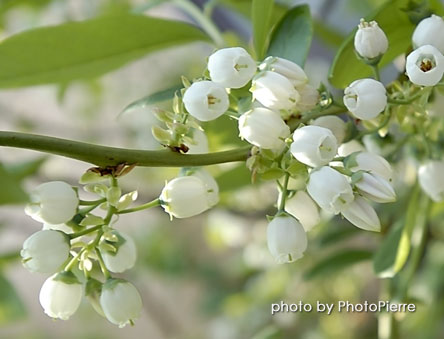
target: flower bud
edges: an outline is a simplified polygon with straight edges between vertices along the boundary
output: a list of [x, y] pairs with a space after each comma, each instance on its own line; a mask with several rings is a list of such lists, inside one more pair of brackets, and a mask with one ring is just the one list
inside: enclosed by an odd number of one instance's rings
[[71, 186], [64, 182], [58, 181], [43, 183], [34, 189], [30, 196], [31, 202], [25, 207], [25, 213], [40, 222], [45, 222], [51, 224], [61, 224], [71, 220], [77, 211], [78, 203], [78, 198], [76, 193]]
[[311, 167], [319, 167], [328, 164], [333, 159], [337, 152], [337, 141], [333, 134], [329, 129], [317, 126], [305, 126], [296, 130], [293, 135], [293, 142], [291, 145], [290, 150], [293, 156], [299, 161]]
[[56, 318], [66, 320], [77, 311], [82, 299], [83, 290], [82, 285], [74, 275], [74, 273], [63, 271], [48, 278], [44, 283], [40, 291], [39, 298], [40, 303], [43, 308], [45, 313], [52, 318]]
[[325, 166], [317, 170], [313, 170], [310, 174], [309, 181], [307, 185], [307, 190], [312, 199], [324, 210], [330, 213], [337, 214], [349, 205], [354, 199], [352, 188], [346, 177], [337, 171], [327, 166]]
[[107, 242], [111, 245], [116, 248], [116, 252], [109, 251], [104, 247], [100, 249], [101, 254], [103, 258], [105, 265], [109, 271], [116, 273], [121, 273], [133, 267], [135, 264], [137, 256], [137, 251], [136, 246], [133, 240], [130, 236], [122, 232], [112, 231], [117, 237], [117, 242]]
[[100, 300], [100, 304], [107, 319], [112, 323], [117, 325], [121, 328], [129, 324], [133, 324], [133, 321], [140, 316], [142, 305], [141, 296], [135, 287], [130, 283], [121, 279], [110, 279], [103, 285]]
[[250, 90], [253, 94], [253, 98], [261, 103], [265, 107], [275, 110], [290, 110], [296, 107], [296, 105], [300, 98], [298, 91], [294, 87], [292, 83], [285, 77], [275, 72], [265, 71], [253, 80], [252, 86]]
[[387, 104], [387, 100], [386, 89], [382, 83], [373, 79], [367, 78], [363, 79], [360, 79], [353, 82], [344, 90], [344, 94], [343, 101], [348, 110], [353, 113], [353, 115], [362, 120], [369, 120], [378, 116], [385, 108]]
[[205, 184], [208, 194], [208, 202], [211, 207], [216, 205], [219, 201], [219, 188], [217, 182], [209, 172], [202, 168], [197, 168], [193, 169], [191, 174], [188, 175], [190, 175], [199, 178]]
[[226, 112], [229, 106], [229, 102], [228, 95], [224, 87], [211, 81], [200, 81], [198, 82], [194, 82], [185, 92], [183, 98], [183, 102], [188, 113], [200, 121], [209, 121], [214, 120]]
[[294, 87], [305, 85], [308, 81], [307, 75], [301, 67], [295, 63], [283, 58], [269, 56], [259, 66], [260, 70], [269, 70], [277, 73], [285, 77], [292, 82]]
[[394, 190], [388, 181], [377, 175], [366, 173], [362, 173], [362, 178], [355, 184], [361, 194], [369, 199], [379, 203], [385, 203], [392, 202], [396, 200], [396, 195]]
[[424, 45], [415, 50], [407, 56], [406, 63], [406, 73], [412, 83], [422, 86], [434, 86], [442, 79], [444, 72], [444, 57], [438, 49], [431, 45]]
[[59, 231], [49, 230], [43, 230], [35, 233], [25, 240], [23, 247], [20, 253], [22, 258], [23, 265], [31, 272], [50, 273], [55, 273], [68, 258], [70, 247], [69, 238], [63, 233]]
[[199, 178], [192, 176], [185, 176], [176, 178], [167, 183], [163, 189], [159, 198], [164, 209], [171, 217], [182, 218], [188, 218], [199, 214], [205, 211], [211, 207], [208, 190], [204, 182]]
[[367, 59], [372, 59], [376, 58], [380, 56], [386, 52], [388, 48], [388, 40], [384, 32], [378, 25], [376, 21], [366, 22], [363, 18], [361, 20], [354, 38], [354, 45], [355, 49], [360, 56]]
[[375, 174], [381, 177], [390, 183], [392, 181], [393, 173], [391, 166], [386, 159], [376, 154], [368, 152], [361, 152], [356, 155], [354, 159], [357, 164], [353, 166], [349, 169], [355, 172], [361, 170], [369, 172], [371, 174]]
[[317, 205], [315, 203], [305, 191], [297, 191], [295, 195], [287, 199], [285, 205], [285, 211], [292, 215], [294, 217], [301, 223], [307, 233], [309, 231], [320, 222], [320, 217]]
[[338, 145], [342, 144], [343, 141], [346, 135], [347, 130], [347, 126], [345, 122], [340, 118], [336, 116], [324, 116], [316, 119], [310, 124], [313, 125], [329, 129], [332, 132], [336, 139]]
[[270, 110], [266, 108], [255, 108], [245, 113], [240, 117], [238, 122], [239, 136], [255, 146], [267, 149], [280, 149], [284, 144], [283, 139], [287, 138], [290, 134], [290, 130], [281, 117], [279, 113]]
[[354, 225], [361, 229], [371, 231], [375, 231], [379, 232], [381, 227], [379, 218], [375, 210], [364, 198], [357, 196], [341, 213], [346, 219]]
[[412, 40], [414, 48], [426, 45], [431, 45], [438, 49], [444, 55], [444, 21], [442, 17], [433, 14], [433, 15], [429, 17], [422, 20], [417, 26], [412, 36]]
[[419, 183], [422, 189], [433, 201], [438, 202], [444, 200], [444, 180], [443, 176], [444, 170], [444, 161], [429, 160], [425, 163], [419, 167], [418, 174]]
[[299, 111], [304, 112], [308, 111], [314, 108], [315, 108], [318, 103], [319, 99], [319, 93], [317, 89], [312, 86], [307, 84], [302, 86], [297, 87], [297, 89], [300, 95], [300, 99], [296, 107]]
[[307, 247], [307, 237], [303, 227], [297, 220], [292, 217], [287, 215], [283, 216], [277, 216], [268, 224], [267, 231], [267, 240], [268, 248], [270, 252], [279, 264], [290, 263], [303, 257], [303, 253]]
[[252, 78], [256, 72], [256, 63], [246, 50], [240, 47], [234, 47], [230, 48], [226, 48], [218, 50], [209, 57], [208, 62], [208, 70], [212, 81], [221, 85], [227, 88], [240, 88], [246, 85]]

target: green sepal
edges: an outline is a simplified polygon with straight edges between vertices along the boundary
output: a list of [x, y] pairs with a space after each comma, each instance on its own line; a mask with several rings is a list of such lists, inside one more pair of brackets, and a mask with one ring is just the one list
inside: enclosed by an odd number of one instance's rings
[[356, 172], [351, 175], [351, 184], [353, 185], [362, 180], [363, 178], [363, 174], [367, 172], [361, 170]]
[[58, 281], [62, 282], [66, 284], [81, 284], [77, 277], [70, 271], [62, 271], [58, 273], [57, 273], [53, 279], [54, 281]]
[[113, 289], [120, 283], [127, 283], [129, 282], [123, 279], [117, 278], [109, 278], [102, 286], [102, 291], [106, 289], [112, 290]]
[[83, 174], [79, 180], [79, 183], [82, 184], [86, 184], [97, 183], [106, 180], [111, 176], [109, 175], [102, 175], [99, 173], [92, 171], [88, 170]]
[[104, 219], [98, 216], [91, 214], [89, 214], [83, 218], [79, 224], [81, 226], [94, 226], [104, 224]]
[[346, 157], [344, 158], [343, 163], [345, 168], [350, 169], [358, 166], [358, 163], [356, 159], [357, 155], [362, 152], [361, 151], [357, 151], [352, 153]]

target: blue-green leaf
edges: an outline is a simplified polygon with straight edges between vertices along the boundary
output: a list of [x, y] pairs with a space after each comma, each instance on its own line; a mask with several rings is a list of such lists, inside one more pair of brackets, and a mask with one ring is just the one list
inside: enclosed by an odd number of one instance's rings
[[96, 77], [112, 70], [154, 51], [168, 47], [200, 40], [209, 41], [208, 36], [198, 29], [186, 23], [132, 14], [119, 14], [78, 22], [70, 22], [55, 26], [38, 28], [20, 33], [3, 40], [0, 44], [0, 87], [13, 87], [26, 86], [49, 83], [64, 83], [75, 79]]
[[252, 0], [252, 11], [251, 15], [253, 28], [253, 39], [256, 55], [259, 60], [263, 59], [267, 46], [272, 15], [273, 10], [274, 0]]
[[274, 29], [271, 37], [267, 55], [285, 58], [303, 66], [307, 57], [311, 44], [313, 32], [312, 19], [311, 20], [310, 10], [308, 5], [300, 5], [289, 10], [280, 21]]

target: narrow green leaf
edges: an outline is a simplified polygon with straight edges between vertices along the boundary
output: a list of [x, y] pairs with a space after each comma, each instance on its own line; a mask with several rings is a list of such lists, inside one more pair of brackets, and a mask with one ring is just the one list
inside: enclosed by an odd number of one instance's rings
[[252, 0], [252, 12], [251, 14], [253, 30], [253, 39], [256, 55], [259, 60], [263, 60], [267, 45], [272, 15], [274, 0]]
[[331, 27], [322, 20], [314, 20], [313, 22], [314, 28], [314, 32], [315, 36], [321, 40], [326, 44], [332, 47], [336, 48], [340, 47], [345, 37], [342, 33], [336, 30], [335, 28]]
[[376, 253], [375, 254], [373, 260], [373, 266], [375, 274], [382, 278], [387, 278], [392, 277], [396, 274], [393, 269], [394, 263], [396, 259], [400, 238], [404, 227], [404, 221], [399, 221], [398, 223], [394, 224], [391, 228], [389, 232], [385, 237]]
[[4, 166], [0, 162], [0, 185], [1, 189], [0, 194], [0, 205], [9, 204], [17, 204], [26, 202], [28, 198], [26, 193], [22, 189], [15, 177], [11, 173], [6, 170]]
[[287, 12], [274, 29], [271, 37], [267, 55], [281, 57], [293, 61], [303, 67], [311, 45], [313, 30], [312, 21], [308, 5], [301, 5], [293, 8]]
[[350, 266], [363, 261], [371, 259], [373, 254], [371, 251], [358, 249], [347, 249], [330, 255], [313, 266], [305, 275], [305, 279], [311, 279], [321, 277], [335, 273]]
[[39, 84], [67, 82], [74, 79], [95, 77], [115, 69], [131, 61], [157, 50], [198, 40], [209, 41], [208, 36], [198, 29], [185, 23], [131, 14], [121, 14], [119, 15], [107, 16], [79, 22], [70, 22], [55, 26], [38, 28], [14, 35], [2, 41], [0, 45], [0, 87], [14, 87], [35, 85]]
[[38, 172], [38, 171], [47, 159], [47, 157], [40, 157], [33, 160], [7, 165], [6, 164], [6, 169], [10, 174], [12, 176], [18, 181], [22, 180], [29, 176], [33, 175]]
[[[408, 6], [409, 0], [395, 0], [388, 1], [373, 14], [364, 18], [368, 21], [375, 20], [386, 34], [389, 42], [389, 48], [381, 60], [380, 67], [383, 67], [391, 62], [400, 55], [407, 52], [411, 42], [411, 37], [414, 30], [415, 26], [410, 19], [409, 14], [406, 10]], [[344, 88], [350, 84], [354, 80], [367, 77], [372, 74], [372, 69], [357, 59], [354, 49], [354, 37], [357, 27], [349, 35], [340, 47], [330, 68], [329, 77], [330, 83], [337, 88]], [[430, 9], [436, 13], [442, 13], [442, 4], [436, 1], [429, 1]]]
[[175, 85], [175, 86], [153, 93], [131, 103], [122, 110], [121, 114], [125, 114], [124, 113], [138, 107], [145, 107], [151, 105], [157, 104], [168, 100], [172, 100], [174, 98], [174, 94], [184, 86], [180, 85]]
[[22, 318], [26, 315], [26, 310], [24, 305], [16, 292], [14, 288], [8, 280], [0, 273], [0, 324], [4, 325]]

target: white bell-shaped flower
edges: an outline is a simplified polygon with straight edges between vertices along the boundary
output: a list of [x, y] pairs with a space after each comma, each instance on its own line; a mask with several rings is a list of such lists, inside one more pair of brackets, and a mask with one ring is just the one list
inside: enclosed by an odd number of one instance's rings
[[304, 112], [314, 109], [318, 103], [320, 97], [319, 94], [318, 90], [312, 86], [308, 84], [305, 85], [297, 87], [300, 97], [300, 99], [296, 107], [299, 111]]
[[426, 45], [431, 45], [435, 47], [444, 55], [444, 21], [442, 17], [433, 14], [429, 17], [422, 20], [417, 26], [412, 36], [412, 40], [414, 48]]
[[379, 232], [381, 227], [379, 218], [376, 212], [372, 206], [362, 197], [356, 196], [353, 202], [352, 202], [341, 212], [344, 217], [355, 226], [364, 230], [373, 231]]
[[355, 152], [365, 151], [365, 147], [359, 142], [356, 140], [352, 140], [347, 142], [340, 145], [338, 149], [338, 156], [343, 157], [345, 157]]
[[375, 174], [385, 179], [386, 181], [391, 182], [393, 177], [393, 171], [388, 161], [381, 156], [373, 153], [367, 152], [360, 152], [354, 157], [355, 163], [356, 161], [356, 166], [349, 167], [351, 168], [349, 169], [355, 172], [359, 170], [367, 171], [371, 174]]
[[418, 171], [418, 175], [419, 183], [423, 191], [435, 202], [439, 202], [444, 200], [444, 179], [443, 175], [444, 171], [444, 161], [430, 160], [420, 166]]
[[336, 139], [338, 145], [342, 144], [342, 143], [345, 138], [347, 130], [347, 126], [345, 122], [340, 118], [336, 116], [333, 116], [329, 115], [331, 116], [326, 116], [320, 117], [314, 120], [311, 124], [317, 126], [329, 129], [332, 132]]
[[188, 218], [199, 214], [205, 211], [211, 207], [210, 202], [209, 193], [206, 185], [200, 178], [193, 176], [185, 176], [176, 178], [168, 182], [163, 189], [159, 198], [165, 211], [170, 214], [171, 217], [182, 218]]
[[209, 81], [200, 81], [198, 82], [194, 82], [185, 92], [183, 98], [183, 102], [188, 113], [200, 121], [210, 121], [216, 119], [226, 112], [229, 106], [229, 99], [226, 90], [222, 85]]
[[388, 181], [376, 174], [363, 173], [361, 179], [355, 184], [361, 194], [369, 199], [379, 203], [385, 203], [392, 202], [396, 200], [396, 194], [393, 188]]
[[293, 137], [293, 141], [290, 148], [292, 155], [299, 161], [311, 167], [319, 167], [328, 164], [335, 156], [337, 152], [337, 142], [335, 137], [329, 129], [317, 126], [305, 126], [295, 130]]
[[372, 59], [378, 57], [386, 52], [388, 48], [388, 40], [384, 32], [378, 25], [376, 21], [366, 22], [363, 18], [361, 20], [354, 38], [354, 45], [355, 49], [360, 56], [367, 59]]
[[211, 207], [216, 205], [219, 201], [219, 188], [217, 183], [213, 176], [207, 171], [205, 169], [201, 168], [195, 168], [190, 175], [198, 178], [203, 181], [207, 189], [208, 197], [208, 202], [210, 206]]
[[117, 325], [121, 328], [129, 324], [133, 324], [134, 320], [138, 318], [140, 315], [142, 307], [142, 300], [140, 295], [136, 288], [130, 283], [121, 279], [110, 279], [103, 285], [100, 300], [100, 304], [107, 319], [112, 323]]
[[43, 230], [35, 233], [25, 240], [23, 247], [20, 253], [22, 258], [23, 265], [32, 272], [49, 273], [53, 273], [60, 269], [61, 265], [68, 259], [70, 247], [69, 237], [60, 231], [48, 230]]
[[295, 108], [300, 99], [300, 95], [291, 82], [284, 76], [278, 73], [270, 71], [265, 71], [256, 78], [253, 79], [252, 86], [250, 90], [253, 94], [253, 98], [261, 103], [265, 107], [275, 110], [290, 110]]
[[73, 273], [64, 271], [51, 276], [47, 279], [42, 286], [40, 291], [39, 298], [40, 303], [43, 308], [45, 313], [52, 318], [66, 320], [75, 313], [80, 305], [82, 299], [83, 291], [82, 285], [74, 275]]
[[187, 154], [202, 154], [209, 153], [208, 139], [205, 133], [205, 132], [202, 131], [198, 129], [193, 129], [193, 133], [192, 137], [194, 143], [187, 143], [188, 149], [189, 147]]
[[208, 70], [212, 81], [221, 85], [227, 88], [240, 88], [246, 85], [256, 73], [256, 63], [247, 51], [240, 47], [233, 47], [231, 48], [226, 48], [218, 50], [211, 55], [208, 60]]
[[364, 79], [360, 79], [353, 82], [344, 90], [344, 94], [343, 101], [348, 110], [356, 117], [362, 120], [369, 120], [378, 116], [385, 108], [387, 104], [387, 100], [386, 89], [382, 83], [373, 79], [366, 78]]
[[61, 224], [71, 220], [76, 213], [79, 201], [76, 193], [71, 186], [64, 182], [58, 181], [42, 183], [32, 191], [30, 196], [31, 202], [25, 207], [25, 213], [29, 215], [34, 219], [40, 222], [45, 222], [51, 224]]
[[286, 59], [277, 57], [269, 56], [263, 61], [259, 67], [262, 71], [267, 69], [269, 70], [281, 74], [292, 82], [293, 86], [298, 87], [298, 86], [305, 85], [308, 81], [307, 75], [301, 67], [295, 63]]
[[121, 273], [131, 268], [135, 265], [137, 257], [137, 249], [134, 241], [128, 234], [121, 232], [113, 231], [117, 238], [117, 242], [110, 242], [110, 244], [116, 248], [116, 252], [110, 251], [105, 247], [101, 248], [100, 251], [104, 261], [105, 265], [109, 271], [116, 273]]
[[327, 166], [325, 166], [317, 170], [313, 170], [310, 174], [309, 181], [307, 185], [307, 190], [312, 199], [324, 210], [330, 213], [337, 214], [343, 210], [354, 200], [354, 196], [351, 185], [346, 177], [337, 171]]
[[425, 45], [416, 49], [407, 56], [406, 63], [406, 73], [412, 83], [422, 86], [434, 86], [442, 79], [444, 72], [444, 56], [437, 48], [431, 45]]
[[239, 136], [254, 145], [266, 149], [280, 149], [284, 144], [283, 139], [287, 138], [290, 134], [290, 129], [284, 122], [279, 113], [270, 110], [266, 108], [255, 108], [245, 113], [240, 117], [238, 122], [239, 132]]
[[309, 231], [320, 222], [320, 216], [319, 212], [318, 207], [315, 203], [305, 191], [297, 191], [292, 197], [287, 199], [285, 205], [285, 211], [292, 215], [294, 217], [301, 223], [307, 233]]
[[60, 231], [67, 234], [70, 234], [74, 232], [73, 229], [65, 224], [58, 224], [54, 225], [52, 224], [44, 223], [42, 229], [43, 230], [51, 230]]
[[267, 240], [268, 248], [270, 252], [279, 264], [290, 263], [303, 257], [303, 254], [307, 247], [307, 237], [303, 226], [293, 217], [286, 215], [277, 216], [268, 224], [267, 231]]

